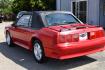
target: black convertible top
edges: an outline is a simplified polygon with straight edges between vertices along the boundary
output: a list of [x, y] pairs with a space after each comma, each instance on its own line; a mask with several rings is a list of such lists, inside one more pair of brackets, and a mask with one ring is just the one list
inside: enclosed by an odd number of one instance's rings
[[[38, 28], [47, 27], [48, 26], [46, 20], [45, 21], [45, 16], [52, 13], [66, 13], [73, 14], [71, 12], [59, 11], [34, 11], [32, 12], [28, 12], [31, 13], [33, 15], [32, 26], [34, 28]], [[35, 22], [36, 22], [36, 23], [35, 24]]]
[[[23, 15], [32, 15], [32, 19], [31, 26], [32, 28], [39, 29], [44, 27], [48, 27], [50, 25], [48, 25], [46, 20], [45, 17], [46, 15], [56, 13], [64, 13], [73, 15], [71, 12], [63, 11], [28, 11], [22, 14]], [[75, 17], [76, 16], [74, 16], [74, 17]], [[78, 19], [78, 21], [79, 21], [79, 20]]]

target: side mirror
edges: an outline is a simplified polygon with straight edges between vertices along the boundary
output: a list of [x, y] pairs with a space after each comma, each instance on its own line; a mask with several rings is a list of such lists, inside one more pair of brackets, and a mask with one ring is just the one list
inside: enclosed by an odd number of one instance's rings
[[13, 23], [12, 26], [15, 27], [16, 27], [15, 23]]

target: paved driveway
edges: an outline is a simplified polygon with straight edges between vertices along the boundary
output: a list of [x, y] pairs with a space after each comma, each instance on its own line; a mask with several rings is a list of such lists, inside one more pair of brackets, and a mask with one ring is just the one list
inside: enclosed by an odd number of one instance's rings
[[10, 22], [8, 22], [0, 24], [0, 70], [105, 70], [105, 52], [98, 52], [100, 53], [90, 55], [77, 58], [66, 60], [62, 61], [49, 59], [47, 63], [42, 64], [38, 64], [35, 62], [31, 52], [28, 51], [22, 48], [18, 47], [19, 46], [9, 48], [6, 44], [5, 42], [4, 33], [4, 27], [10, 24]]

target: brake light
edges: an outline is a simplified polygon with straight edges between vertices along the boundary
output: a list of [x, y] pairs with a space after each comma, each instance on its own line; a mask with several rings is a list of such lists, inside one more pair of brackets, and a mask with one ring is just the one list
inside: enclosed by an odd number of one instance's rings
[[89, 39], [95, 39], [96, 37], [96, 32], [90, 32], [89, 37]]
[[70, 35], [59, 35], [59, 43], [63, 43], [72, 42], [77, 42], [79, 39], [79, 35], [77, 34], [70, 34], [72, 35], [68, 34]]
[[95, 35], [95, 32], [90, 32], [90, 35], [93, 36]]
[[72, 37], [72, 42], [77, 42], [79, 39], [79, 34], [73, 34]]
[[101, 31], [90, 32], [89, 37], [89, 39], [93, 39], [105, 36], [105, 34], [103, 30], [99, 30]]
[[66, 40], [64, 35], [60, 35], [59, 37], [59, 41], [60, 43], [64, 43]]
[[97, 31], [97, 37], [101, 37], [105, 36], [105, 34], [103, 30], [99, 30], [101, 31]]
[[59, 35], [59, 43], [64, 43], [72, 41], [71, 40], [71, 35]]

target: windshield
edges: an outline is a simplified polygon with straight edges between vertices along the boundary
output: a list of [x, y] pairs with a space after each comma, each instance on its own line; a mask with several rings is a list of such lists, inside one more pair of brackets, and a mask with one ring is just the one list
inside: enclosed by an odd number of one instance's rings
[[63, 25], [76, 23], [80, 23], [73, 15], [65, 13], [52, 13], [54, 14], [49, 14], [45, 16], [45, 18], [47, 22], [48, 25], [50, 26], [59, 25]]

